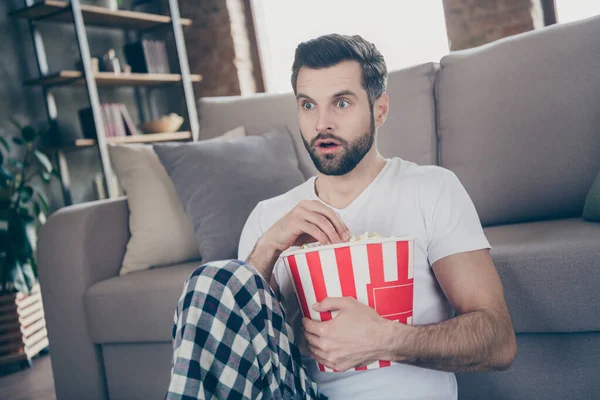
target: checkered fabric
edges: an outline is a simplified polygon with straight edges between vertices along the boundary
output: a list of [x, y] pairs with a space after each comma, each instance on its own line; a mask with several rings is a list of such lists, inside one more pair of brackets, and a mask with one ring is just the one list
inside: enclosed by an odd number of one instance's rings
[[306, 373], [301, 362], [300, 352], [293, 342], [292, 330], [285, 320], [284, 310], [267, 283], [252, 266], [238, 260], [228, 260], [201, 265], [187, 280], [176, 309], [173, 331], [173, 343], [174, 349], [171, 372], [171, 377], [166, 400], [208, 399], [326, 399], [325, 395], [318, 395], [316, 384]]

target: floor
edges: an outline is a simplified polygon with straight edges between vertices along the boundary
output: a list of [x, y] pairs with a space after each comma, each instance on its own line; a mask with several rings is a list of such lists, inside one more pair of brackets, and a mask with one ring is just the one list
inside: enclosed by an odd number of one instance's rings
[[22, 370], [5, 376], [0, 376], [0, 399], [5, 400], [56, 400], [51, 363], [49, 354], [34, 358], [31, 368]]

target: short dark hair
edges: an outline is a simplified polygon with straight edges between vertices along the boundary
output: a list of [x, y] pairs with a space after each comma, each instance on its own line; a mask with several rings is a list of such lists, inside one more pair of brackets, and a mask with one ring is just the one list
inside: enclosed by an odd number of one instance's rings
[[330, 67], [344, 61], [357, 61], [362, 69], [362, 84], [368, 95], [370, 106], [384, 93], [387, 83], [387, 67], [383, 56], [373, 43], [367, 41], [357, 34], [352, 36], [337, 34], [328, 34], [299, 44], [296, 49], [294, 62], [292, 68], [292, 76], [291, 80], [294, 93], [296, 93], [296, 87], [299, 70], [303, 67], [317, 69]]

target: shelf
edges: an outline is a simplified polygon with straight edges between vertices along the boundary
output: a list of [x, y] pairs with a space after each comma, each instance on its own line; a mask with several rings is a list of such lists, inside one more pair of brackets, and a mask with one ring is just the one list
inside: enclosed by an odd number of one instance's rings
[[[191, 132], [187, 131], [181, 132], [165, 133], [145, 134], [132, 136], [114, 137], [107, 138], [108, 144], [128, 144], [151, 143], [170, 141], [188, 140], [192, 138]], [[95, 139], [78, 139], [71, 145], [77, 148], [95, 146], [97, 143]]]
[[[152, 29], [164, 25], [171, 24], [171, 18], [168, 16], [125, 10], [112, 11], [104, 7], [82, 4], [81, 7], [83, 18], [86, 25], [112, 28], [117, 28], [135, 30], [143, 30]], [[64, 1], [52, 0], [43, 0], [31, 6], [20, 9], [9, 13], [11, 17], [28, 19], [36, 21], [44, 21], [62, 23], [72, 23], [73, 21], [69, 3]], [[192, 20], [181, 18], [181, 26], [188, 26], [192, 24]]]
[[[96, 72], [95, 77], [97, 86], [150, 86], [164, 84], [181, 82], [181, 75], [177, 74], [156, 74], [126, 73], [116, 74], [109, 72]], [[48, 75], [44, 77], [28, 80], [24, 82], [24, 86], [59, 86], [64, 85], [81, 86], [85, 85], [85, 80], [82, 72], [76, 71], [63, 70], [57, 73]], [[202, 79], [201, 75], [195, 74], [191, 76], [192, 82], [200, 82]]]

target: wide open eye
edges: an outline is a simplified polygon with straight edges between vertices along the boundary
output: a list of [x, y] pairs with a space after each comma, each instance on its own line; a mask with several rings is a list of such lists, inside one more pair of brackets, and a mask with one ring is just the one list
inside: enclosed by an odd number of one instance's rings
[[305, 101], [302, 105], [303, 108], [308, 111], [308, 110], [312, 110], [314, 107], [315, 106], [311, 103], [307, 101]]
[[346, 108], [350, 106], [350, 103], [346, 100], [339, 100], [336, 105], [340, 108]]

